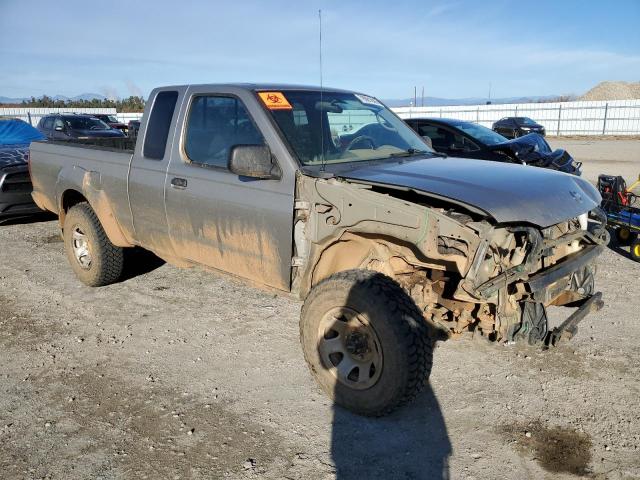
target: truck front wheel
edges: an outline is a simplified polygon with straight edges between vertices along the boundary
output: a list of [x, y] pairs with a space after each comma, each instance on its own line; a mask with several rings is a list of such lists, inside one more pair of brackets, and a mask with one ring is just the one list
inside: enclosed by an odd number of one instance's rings
[[305, 300], [300, 321], [301, 342], [305, 358], [314, 377], [324, 391], [338, 404], [358, 414], [370, 416], [381, 416], [414, 399], [427, 383], [432, 364], [433, 337], [421, 313], [413, 301], [399, 285], [390, 278], [377, 272], [362, 270], [350, 270], [333, 275], [316, 285]]
[[109, 240], [97, 216], [88, 203], [84, 202], [72, 207], [67, 213], [64, 223], [64, 231], [63, 235], [66, 254], [72, 268], [79, 279], [87, 285], [95, 287], [109, 284], [118, 280], [122, 274], [124, 261], [122, 248], [114, 246]]

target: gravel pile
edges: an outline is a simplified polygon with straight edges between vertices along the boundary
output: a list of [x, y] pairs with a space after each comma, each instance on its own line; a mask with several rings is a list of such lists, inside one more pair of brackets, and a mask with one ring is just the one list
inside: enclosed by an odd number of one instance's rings
[[600, 83], [590, 90], [584, 95], [579, 98], [579, 100], [587, 101], [604, 100], [617, 100], [640, 99], [640, 82], [606, 81]]

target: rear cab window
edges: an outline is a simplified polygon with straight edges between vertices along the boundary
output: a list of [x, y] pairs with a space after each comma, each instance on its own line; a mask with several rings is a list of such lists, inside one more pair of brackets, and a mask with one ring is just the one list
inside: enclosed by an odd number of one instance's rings
[[264, 145], [265, 141], [262, 135], [254, 123], [242, 101], [234, 96], [216, 95], [198, 95], [193, 98], [189, 109], [184, 144], [184, 152], [190, 162], [202, 166], [226, 169], [232, 148], [239, 145]]
[[143, 157], [156, 160], [162, 160], [164, 157], [167, 140], [178, 96], [178, 91], [161, 91], [156, 96], [152, 108], [145, 136], [143, 151]]

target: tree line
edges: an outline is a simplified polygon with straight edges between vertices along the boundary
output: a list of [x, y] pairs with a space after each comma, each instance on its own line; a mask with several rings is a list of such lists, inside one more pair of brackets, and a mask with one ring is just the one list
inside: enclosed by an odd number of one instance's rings
[[37, 108], [114, 108], [119, 112], [143, 112], [145, 102], [143, 97], [139, 96], [131, 96], [127, 98], [114, 100], [106, 99], [72, 100], [55, 99], [45, 95], [39, 98], [32, 97], [28, 100], [24, 100], [18, 104], [0, 104], [1, 107], [17, 107], [26, 108], [30, 107]]

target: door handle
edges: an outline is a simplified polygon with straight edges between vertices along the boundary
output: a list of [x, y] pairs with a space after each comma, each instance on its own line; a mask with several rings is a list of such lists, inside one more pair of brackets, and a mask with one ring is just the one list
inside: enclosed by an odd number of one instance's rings
[[187, 188], [187, 180], [183, 178], [178, 178], [176, 177], [171, 180], [171, 186], [174, 188], [179, 189], [183, 189]]

